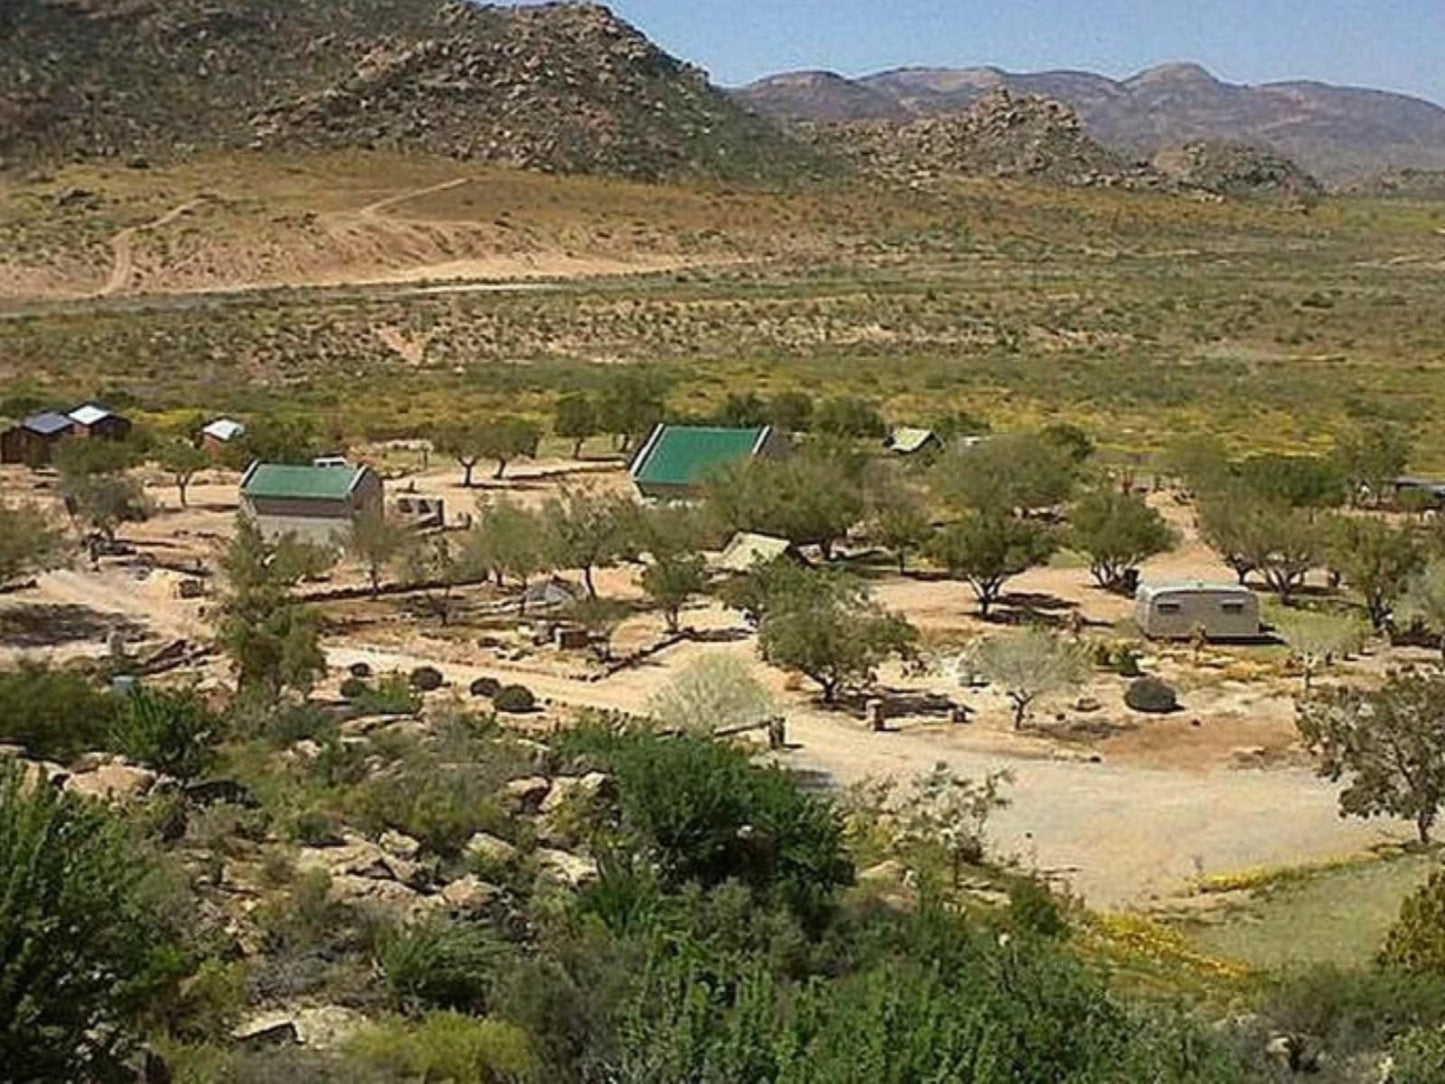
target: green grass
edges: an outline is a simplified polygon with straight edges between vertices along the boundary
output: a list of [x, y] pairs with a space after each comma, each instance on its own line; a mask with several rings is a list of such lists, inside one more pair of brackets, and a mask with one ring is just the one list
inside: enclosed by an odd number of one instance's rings
[[1346, 966], [1367, 964], [1377, 952], [1406, 895], [1423, 882], [1439, 861], [1438, 856], [1415, 854], [1326, 869], [1320, 872], [1273, 879], [1253, 890], [1244, 902], [1230, 905], [1217, 923], [1189, 925], [1185, 928], [1191, 942], [1207, 955], [1241, 960], [1260, 968], [1276, 968], [1293, 964], [1325, 963]]

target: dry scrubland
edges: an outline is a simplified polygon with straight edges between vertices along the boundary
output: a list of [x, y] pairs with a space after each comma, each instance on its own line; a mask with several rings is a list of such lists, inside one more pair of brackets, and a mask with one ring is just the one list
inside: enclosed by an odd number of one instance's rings
[[[1371, 969], [1401, 903], [1439, 864], [1401, 821], [1343, 819], [1295, 724], [1304, 671], [1285, 645], [1145, 645], [1130, 624], [1130, 601], [1091, 582], [1087, 558], [1066, 548], [1014, 578], [988, 621], [967, 585], [924, 558], [900, 573], [890, 554], [854, 536], [834, 556], [886, 607], [914, 624], [929, 667], [885, 661], [865, 693], [828, 704], [808, 681], [760, 659], [758, 630], [709, 592], [690, 591], [675, 638], [636, 561], [605, 561], [589, 622], [604, 651], [543, 646], [515, 609], [515, 583], [409, 588], [426, 570], [387, 568], [379, 598], [354, 560], [317, 581], [252, 584], [267, 615], [306, 595], [320, 633], [310, 707], [230, 704], [239, 653], [199, 652], [181, 671], [224, 716], [225, 739], [207, 753], [239, 790], [200, 799], [184, 786], [196, 764], [151, 770], [84, 756], [42, 767], [82, 793], [132, 799], [159, 882], [144, 891], [177, 943], [139, 1025], [190, 1081], [345, 1072], [360, 1080], [846, 1080], [881, 1011], [921, 1062], [893, 1079], [1032, 1080], [1067, 1060], [1072, 1080], [1275, 1081], [1312, 1062], [1327, 1081], [1376, 1081], [1385, 1049], [1428, 1082], [1439, 984]], [[380, 467], [390, 487], [446, 497], [453, 525], [484, 496], [536, 511], [580, 485], [610, 497], [631, 493], [615, 440], [546, 438], [538, 455], [468, 489], [449, 460], [384, 444], [504, 413], [550, 425], [560, 395], [603, 391], [637, 367], [674, 417], [705, 416], [737, 392], [860, 398], [903, 424], [965, 412], [1003, 433], [1067, 421], [1100, 449], [1083, 472], [1100, 491], [1153, 480], [1160, 450], [1188, 432], [1218, 434], [1237, 458], [1268, 451], [1330, 453], [1338, 436], [1385, 422], [1411, 434], [1413, 469], [1445, 468], [1440, 371], [1445, 361], [1445, 205], [1330, 200], [1311, 210], [963, 181], [890, 192], [860, 184], [793, 192], [653, 187], [349, 154], [216, 158], [164, 169], [70, 168], [0, 187], [0, 416], [97, 397], [132, 414], [151, 438], [179, 434], [214, 414], [314, 422], [318, 438]], [[150, 517], [119, 529], [131, 552], [72, 562], [0, 594], [0, 671], [36, 661], [130, 666], [174, 642], [208, 645], [244, 575], [213, 575], [236, 530], [237, 474], [206, 467], [182, 504], [163, 470], [143, 466]], [[711, 661], [756, 682], [788, 719], [786, 747], [738, 755], [698, 738], [617, 737], [577, 720], [642, 715], [682, 676]], [[964, 688], [941, 661], [1029, 621], [1075, 631], [1094, 659], [1074, 687], [1031, 704], [1023, 727], [999, 685]], [[1200, 531], [1201, 504], [1163, 475], [1147, 497], [1178, 543], [1141, 563], [1145, 580], [1232, 578]], [[925, 1062], [961, 1034], [910, 1032], [929, 1006], [986, 1004], [975, 1073]], [[1323, 683], [1375, 688], [1393, 666], [1432, 666], [1436, 650], [1376, 638], [1328, 668]], [[0, 469], [0, 499], [33, 502], [61, 523], [59, 477]], [[835, 828], [790, 786], [747, 768], [749, 756], [819, 787], [852, 787]], [[1125, 705], [1135, 664], [1177, 689], [1181, 711], [1148, 716]], [[867, 784], [935, 779], [906, 815], [868, 802]], [[678, 824], [673, 780], [693, 769], [714, 821]], [[515, 682], [538, 696], [538, 710], [496, 715], [473, 690]], [[1359, 609], [1315, 562], [1300, 591], [1307, 605]], [[273, 1056], [262, 1010], [283, 1014], [303, 1049]], [[926, 470], [874, 462], [894, 489], [926, 489]], [[960, 784], [1008, 770], [1005, 807]], [[382, 677], [430, 667], [443, 688], [411, 691]], [[1160, 1008], [1182, 998], [1217, 1027], [1207, 1033]], [[1355, 970], [1293, 979], [1280, 968], [1324, 962]], [[1360, 515], [1439, 536], [1398, 511]], [[862, 720], [870, 696], [888, 703], [886, 728]], [[130, 719], [119, 741], [130, 757], [147, 721]], [[745, 988], [771, 1007], [746, 1018]], [[707, 986], [706, 1005], [676, 995]]]
[[[1107, 447], [1156, 448], [1172, 432], [1207, 426], [1240, 445], [1323, 449], [1342, 424], [1378, 417], [1407, 424], [1419, 434], [1422, 466], [1445, 462], [1438, 401], [1445, 216], [1437, 204], [1330, 200], [1309, 214], [1261, 205], [1201, 203], [1174, 197], [941, 181], [903, 194], [859, 185], [797, 194], [659, 188], [344, 155], [283, 160], [241, 156], [167, 170], [65, 169], [44, 183], [7, 182], [0, 191], [1, 295], [10, 295], [1, 370], [9, 405], [103, 392], [158, 419], [177, 409], [305, 411], [355, 439], [405, 434], [439, 419], [497, 407], [545, 415], [558, 392], [596, 384], [602, 363], [648, 363], [669, 379], [675, 408], [702, 411], [740, 384], [766, 391], [795, 387], [868, 395], [898, 419], [963, 407], [1006, 427], [1058, 416], [1085, 424]], [[540, 279], [547, 289], [504, 292], [458, 287], [456, 280]], [[161, 227], [143, 228], [180, 206], [190, 208]]]

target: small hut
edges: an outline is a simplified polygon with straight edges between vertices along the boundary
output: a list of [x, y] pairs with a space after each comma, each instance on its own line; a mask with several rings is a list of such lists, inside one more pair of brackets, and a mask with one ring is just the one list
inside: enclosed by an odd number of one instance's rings
[[756, 533], [738, 532], [729, 541], [714, 563], [714, 568], [722, 573], [745, 574], [754, 568], [783, 558], [800, 559], [799, 553], [789, 540]]
[[87, 403], [70, 412], [68, 416], [73, 425], [71, 435], [79, 439], [103, 439], [121, 441], [128, 437], [132, 428], [132, 422], [127, 418], [98, 404]]
[[200, 447], [214, 459], [220, 459], [246, 432], [245, 424], [230, 418], [219, 418], [205, 425], [200, 431]]
[[905, 457], [924, 456], [941, 452], [944, 446], [942, 440], [931, 429], [910, 427], [898, 427], [891, 432], [885, 442], [886, 450], [896, 455]]
[[30, 416], [0, 435], [0, 462], [27, 465], [33, 467], [45, 466], [51, 462], [56, 445], [73, 431], [75, 425], [67, 415], [49, 412]]

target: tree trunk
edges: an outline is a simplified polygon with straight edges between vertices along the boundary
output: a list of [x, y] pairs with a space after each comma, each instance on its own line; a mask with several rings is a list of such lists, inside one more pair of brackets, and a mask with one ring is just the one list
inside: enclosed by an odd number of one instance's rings
[[187, 493], [189, 482], [177, 480], [177, 486], [180, 506], [183, 510], [188, 507]]
[[597, 594], [593, 577], [593, 569], [591, 565], [587, 563], [582, 569], [585, 587], [590, 598], [596, 600]]
[[1419, 812], [1416, 818], [1416, 825], [1419, 843], [1424, 847], [1428, 847], [1431, 842], [1431, 832], [1436, 815], [1435, 809], [1430, 809]]
[[373, 600], [379, 596], [380, 588], [380, 581], [379, 570], [373, 566], [368, 571], [371, 588], [371, 593]]
[[508, 461], [505, 459], [498, 459], [496, 468], [493, 474], [494, 480], [500, 480], [503, 478], [505, 469]]
[[581, 460], [582, 449], [585, 438], [580, 437], [575, 439], [573, 460]]
[[902, 576], [906, 575], [906, 550], [900, 548], [897, 552], [897, 562], [898, 574]]
[[1020, 699], [1015, 696], [1014, 727], [1015, 731], [1021, 730], [1030, 701], [1025, 699]]
[[468, 462], [463, 462], [462, 465], [464, 469], [464, 488], [471, 488], [473, 484], [473, 473], [474, 463]]

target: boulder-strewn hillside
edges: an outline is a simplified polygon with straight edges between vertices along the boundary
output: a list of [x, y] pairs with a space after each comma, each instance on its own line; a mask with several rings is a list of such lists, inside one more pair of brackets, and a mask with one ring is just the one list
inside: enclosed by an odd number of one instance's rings
[[703, 175], [733, 178], [794, 173], [817, 167], [813, 157], [767, 122], [746, 112], [709, 84], [704, 73], [660, 51], [641, 34], [600, 6], [481, 7], [453, 0], [46, 0], [9, 0], [0, 7], [0, 156], [12, 163], [96, 155], [153, 156], [206, 147], [370, 146], [420, 151], [549, 170], [616, 173], [636, 177]]
[[1445, 170], [1406, 169], [1390, 170], [1364, 178], [1349, 185], [1344, 191], [1348, 194], [1373, 198], [1435, 200], [1445, 200]]
[[[960, 69], [903, 69], [851, 80], [812, 78], [813, 95], [786, 92], [790, 80], [775, 76], [737, 91], [739, 99], [756, 112], [785, 121], [828, 121], [876, 118], [887, 100], [912, 117], [944, 115], [966, 109], [991, 90], [1005, 88], [1016, 94], [1037, 94], [1061, 100], [1078, 110], [1092, 138], [1128, 154], [1149, 156], [1165, 146], [1201, 142], [1240, 142], [1267, 147], [1333, 184], [1391, 167], [1445, 168], [1445, 108], [1404, 95], [1304, 81], [1247, 86], [1225, 83], [1195, 64], [1169, 64], [1120, 81], [1085, 72], [1010, 73], [994, 68]], [[867, 100], [871, 112], [846, 115], [849, 102]]]
[[803, 125], [798, 129], [821, 148], [850, 158], [863, 170], [899, 181], [946, 174], [1025, 178], [1072, 186], [1111, 187], [1211, 193], [1215, 195], [1309, 200], [1319, 195], [1319, 183], [1289, 160], [1247, 145], [1228, 143], [1196, 143], [1162, 149], [1152, 162], [1135, 161], [1092, 140], [1077, 112], [1062, 102], [1036, 95], [1019, 96], [997, 87], [964, 112], [918, 119], [902, 124], [883, 121]]

